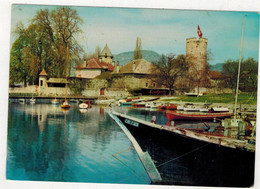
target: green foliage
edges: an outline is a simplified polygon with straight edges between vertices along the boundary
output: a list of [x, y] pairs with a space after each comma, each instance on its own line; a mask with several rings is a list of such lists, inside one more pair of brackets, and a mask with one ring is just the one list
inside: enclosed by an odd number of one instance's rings
[[76, 95], [81, 95], [83, 90], [86, 88], [86, 80], [77, 78], [73, 78], [75, 79], [70, 79], [69, 82], [68, 86], [75, 96]]
[[47, 9], [38, 11], [28, 27], [24, 29], [23, 25], [17, 26], [16, 31], [18, 37], [13, 44], [11, 49], [10, 66], [10, 85], [19, 82], [24, 82], [25, 86], [27, 82], [38, 83], [38, 76], [43, 67], [50, 77], [61, 77], [69, 74], [70, 62], [77, 58], [82, 49], [75, 40], [75, 36], [81, 31], [79, 25], [83, 22], [78, 16], [76, 11], [67, 7], [53, 9], [50, 13]]
[[[256, 92], [257, 90], [258, 70], [258, 62], [256, 61], [252, 58], [247, 58], [249, 59], [244, 60], [241, 62], [240, 79], [239, 86], [239, 90], [246, 92]], [[225, 87], [228, 87], [232, 89], [236, 88], [237, 81], [238, 67], [239, 61], [237, 60], [229, 60], [227, 61], [226, 61], [222, 68], [222, 73], [227, 76], [227, 79], [221, 84]]]
[[142, 53], [141, 49], [142, 47], [141, 42], [141, 38], [139, 37], [137, 37], [136, 42], [136, 46], [134, 50], [133, 59], [133, 60], [138, 59], [142, 59]]
[[113, 74], [112, 76], [111, 72], [107, 72], [109, 71], [105, 72], [104, 72], [100, 75], [95, 78], [98, 79], [105, 79], [108, 83], [108, 87], [111, 87], [113, 80]]
[[[165, 101], [170, 102], [178, 101], [189, 102], [214, 103], [234, 103], [235, 101], [235, 96], [232, 94], [228, 94], [228, 93], [226, 94], [208, 94], [198, 97], [186, 96], [184, 95], [177, 98], [176, 97], [172, 99], [165, 100]], [[254, 93], [240, 93], [238, 96], [238, 104], [252, 104], [256, 105], [257, 101], [257, 93], [253, 92]]]

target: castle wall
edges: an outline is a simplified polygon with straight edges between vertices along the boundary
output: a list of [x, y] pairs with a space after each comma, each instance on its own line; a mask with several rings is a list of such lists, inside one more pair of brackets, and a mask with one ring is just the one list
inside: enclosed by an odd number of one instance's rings
[[86, 78], [91, 79], [96, 77], [97, 76], [101, 75], [101, 70], [99, 69], [100, 70], [96, 69], [98, 70], [90, 69], [92, 70], [76, 70], [76, 77], [81, 78]]

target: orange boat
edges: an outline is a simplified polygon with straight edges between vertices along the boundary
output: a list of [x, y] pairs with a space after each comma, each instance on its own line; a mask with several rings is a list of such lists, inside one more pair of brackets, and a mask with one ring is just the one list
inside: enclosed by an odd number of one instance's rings
[[66, 109], [70, 108], [70, 103], [69, 105], [68, 100], [66, 100], [61, 104], [61, 108]]

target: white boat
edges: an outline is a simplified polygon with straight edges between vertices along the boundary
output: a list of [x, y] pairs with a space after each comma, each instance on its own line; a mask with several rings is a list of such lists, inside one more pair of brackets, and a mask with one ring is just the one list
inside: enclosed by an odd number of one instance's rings
[[207, 108], [202, 108], [204, 107], [198, 109], [200, 110], [198, 111], [203, 112], [208, 112], [210, 110]]
[[54, 105], [59, 104], [59, 102], [56, 98], [52, 100], [51, 103]]
[[87, 112], [87, 109], [79, 109], [79, 111], [83, 114]]
[[88, 108], [88, 104], [84, 103], [80, 103], [82, 104], [79, 104], [79, 108], [82, 109], [87, 109]]
[[18, 99], [18, 102], [21, 104], [25, 104], [25, 99]]
[[155, 103], [157, 102], [147, 102], [145, 105], [146, 108], [156, 109], [160, 107], [157, 107], [160, 105]]
[[197, 107], [184, 107], [183, 109], [184, 111], [193, 112], [197, 112], [201, 110]]
[[225, 107], [213, 107], [208, 111], [213, 112], [229, 112], [229, 109]]
[[36, 102], [36, 99], [32, 98], [31, 100], [30, 98], [30, 103], [33, 104], [37, 103]]
[[181, 105], [178, 105], [177, 108], [178, 111], [184, 111], [185, 106]]

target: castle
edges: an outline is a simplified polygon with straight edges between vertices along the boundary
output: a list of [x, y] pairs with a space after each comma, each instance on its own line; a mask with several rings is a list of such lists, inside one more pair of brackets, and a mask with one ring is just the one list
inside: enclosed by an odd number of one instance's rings
[[196, 37], [192, 37], [194, 38], [187, 38], [186, 41], [186, 60], [191, 66], [192, 64], [197, 68], [195, 69], [199, 70], [203, 72], [205, 70], [207, 62], [207, 39], [205, 38], [199, 38], [198, 41]]

